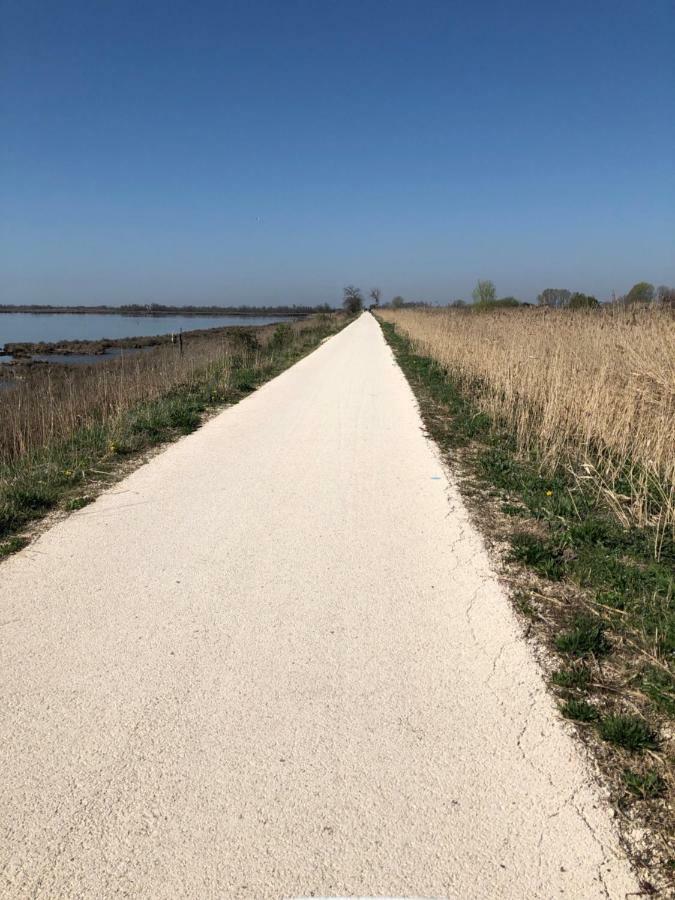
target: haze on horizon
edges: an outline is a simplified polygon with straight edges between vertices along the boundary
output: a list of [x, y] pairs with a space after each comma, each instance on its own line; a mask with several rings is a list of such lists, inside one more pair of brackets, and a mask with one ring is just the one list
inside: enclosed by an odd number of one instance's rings
[[385, 301], [395, 294], [436, 303], [469, 297], [478, 277], [495, 281], [498, 293], [532, 301], [544, 287], [565, 287], [607, 298], [641, 280], [675, 285], [675, 7], [670, 0], [524, 3], [348, 0], [340, 4], [317, 4], [305, 0], [238, 2], [119, 2], [4, 0], [1, 10], [0, 109], [4, 126], [0, 158], [0, 303], [123, 303], [217, 304], [338, 303], [345, 283], [381, 287]]

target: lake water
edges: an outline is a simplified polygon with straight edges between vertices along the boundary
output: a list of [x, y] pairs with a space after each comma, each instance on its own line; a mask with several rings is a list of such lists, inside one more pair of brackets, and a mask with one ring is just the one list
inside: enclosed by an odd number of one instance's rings
[[94, 314], [0, 313], [0, 348], [8, 343], [31, 342], [54, 342], [66, 340], [92, 340], [146, 337], [177, 332], [228, 326], [246, 326], [271, 324], [290, 320], [283, 317], [255, 316], [154, 316], [150, 317]]

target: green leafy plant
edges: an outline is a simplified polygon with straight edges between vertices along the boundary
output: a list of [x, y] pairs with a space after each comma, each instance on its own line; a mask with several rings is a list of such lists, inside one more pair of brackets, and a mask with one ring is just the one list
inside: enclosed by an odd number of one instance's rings
[[600, 734], [603, 739], [633, 752], [638, 752], [648, 749], [657, 749], [659, 745], [658, 735], [650, 726], [641, 719], [635, 716], [624, 714], [614, 714], [603, 719], [600, 725]]
[[94, 498], [87, 496], [82, 496], [69, 499], [65, 504], [65, 508], [70, 511], [78, 510], [83, 508], [92, 502]]
[[662, 796], [665, 792], [666, 786], [664, 780], [657, 772], [651, 771], [644, 773], [640, 773], [629, 770], [624, 770], [623, 775], [623, 779], [626, 786], [631, 793], [641, 799], [653, 799]]
[[523, 563], [534, 569], [537, 573], [550, 580], [557, 581], [563, 579], [565, 572], [565, 548], [563, 544], [557, 541], [550, 541], [542, 540], [534, 535], [527, 533], [520, 533], [513, 536], [512, 541], [512, 548], [510, 559]]
[[581, 722], [593, 722], [599, 720], [599, 713], [596, 707], [581, 699], [572, 699], [563, 703], [561, 707], [562, 715], [566, 718]]
[[558, 687], [569, 689], [585, 690], [589, 685], [591, 677], [590, 671], [584, 666], [578, 666], [559, 670], [552, 675], [551, 682]]
[[569, 630], [558, 636], [555, 640], [555, 646], [560, 652], [567, 653], [573, 656], [580, 657], [592, 654], [599, 657], [608, 653], [611, 646], [605, 635], [605, 625], [600, 619], [590, 616], [580, 615], [575, 617]]

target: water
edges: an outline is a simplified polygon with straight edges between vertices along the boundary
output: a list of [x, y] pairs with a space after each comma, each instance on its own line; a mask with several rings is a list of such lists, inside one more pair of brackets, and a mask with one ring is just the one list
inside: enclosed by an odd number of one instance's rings
[[[155, 347], [147, 347], [143, 348], [110, 348], [102, 354], [37, 354], [30, 357], [30, 361], [38, 361], [50, 364], [73, 365], [94, 365], [124, 356], [128, 356], [152, 351]], [[20, 382], [12, 378], [0, 378], [0, 392], [16, 388]], [[0, 364], [12, 362], [14, 356], [10, 355], [0, 355]]]
[[128, 356], [152, 350], [153, 347], [145, 348], [111, 348], [101, 354], [35, 354], [30, 357], [32, 361], [43, 362], [53, 364], [82, 365], [95, 364], [123, 356]]
[[160, 316], [152, 317], [94, 314], [0, 313], [0, 348], [7, 343], [32, 342], [54, 342], [68, 340], [95, 340], [146, 337], [177, 332], [228, 326], [246, 326], [271, 324], [290, 320], [284, 317], [258, 316]]

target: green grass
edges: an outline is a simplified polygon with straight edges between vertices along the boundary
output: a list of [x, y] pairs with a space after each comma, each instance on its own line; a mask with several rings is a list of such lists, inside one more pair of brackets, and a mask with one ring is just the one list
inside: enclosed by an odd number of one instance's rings
[[9, 465], [0, 465], [0, 556], [5, 556], [20, 546], [19, 532], [60, 504], [66, 510], [79, 509], [91, 500], [85, 488], [103, 480], [115, 478], [122, 459], [135, 456], [156, 446], [190, 433], [199, 427], [205, 412], [239, 400], [310, 352], [325, 338], [339, 330], [348, 321], [319, 317], [315, 325], [300, 332], [285, 323], [277, 328], [267, 348], [260, 348], [254, 334], [249, 334], [238, 341], [241, 350], [233, 361], [207, 365], [193, 373], [189, 384], [174, 387], [162, 396], [137, 405], [112, 421], [101, 422], [75, 430], [67, 440], [52, 444]]
[[670, 717], [675, 719], [675, 678], [668, 671], [652, 666], [648, 666], [643, 669], [638, 678], [638, 684], [642, 691], [649, 696], [656, 707], [662, 712]]
[[630, 715], [616, 714], [605, 717], [600, 724], [600, 735], [605, 740], [632, 752], [638, 752], [648, 749], [658, 749], [659, 741], [657, 734], [649, 725], [640, 718]]
[[558, 687], [567, 689], [586, 690], [591, 680], [591, 672], [584, 666], [573, 667], [560, 669], [551, 676], [551, 682]]
[[623, 775], [623, 781], [629, 791], [634, 795], [640, 799], [654, 799], [663, 796], [666, 790], [666, 785], [662, 777], [654, 771], [650, 771], [643, 774], [635, 772], [631, 770], [624, 770]]
[[605, 626], [602, 621], [592, 616], [578, 615], [573, 620], [570, 628], [556, 637], [555, 642], [556, 649], [560, 652], [576, 657], [584, 657], [592, 655], [598, 657], [606, 655], [610, 651], [611, 646], [605, 635]]
[[1, 559], [24, 548], [30, 542], [26, 539], [21, 537], [13, 537], [6, 541], [0, 543], [0, 559]]
[[564, 702], [561, 706], [561, 712], [564, 717], [575, 721], [588, 723], [597, 721], [599, 718], [599, 713], [596, 707], [581, 699], [572, 699]]
[[64, 508], [69, 511], [75, 511], [83, 508], [93, 502], [93, 497], [87, 496], [81, 496], [68, 499], [64, 504]]
[[550, 580], [559, 581], [565, 576], [565, 546], [554, 541], [543, 540], [529, 533], [515, 533], [511, 541], [512, 549], [509, 555], [510, 560], [520, 562], [528, 566], [542, 576]]
[[528, 511], [525, 507], [511, 503], [502, 503], [501, 507], [501, 511], [507, 515], [515, 517], [524, 517], [528, 515]]

